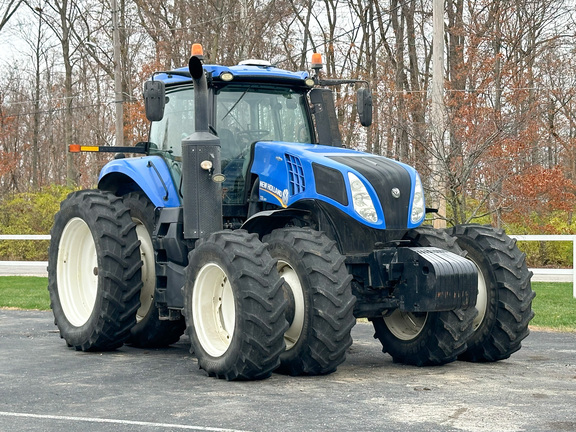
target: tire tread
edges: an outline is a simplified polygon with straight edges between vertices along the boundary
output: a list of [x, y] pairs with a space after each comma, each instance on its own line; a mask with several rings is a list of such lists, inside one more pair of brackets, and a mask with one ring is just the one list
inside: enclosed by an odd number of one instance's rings
[[490, 267], [489, 271], [495, 287], [497, 301], [485, 319], [487, 325], [482, 325], [471, 339], [468, 351], [459, 357], [463, 360], [477, 362], [488, 362], [506, 359], [521, 348], [521, 343], [529, 334], [528, 324], [534, 315], [531, 305], [536, 293], [531, 289], [530, 281], [532, 274], [527, 268], [525, 254], [518, 250], [515, 239], [508, 237], [502, 229], [497, 229], [487, 225], [470, 224], [458, 226], [451, 229], [451, 234], [457, 237], [463, 248], [475, 248], [483, 254]]
[[[65, 339], [68, 345], [80, 351], [104, 351], [113, 350], [123, 345], [129, 335], [130, 329], [135, 323], [135, 316], [128, 313], [138, 307], [139, 301], [137, 294], [141, 283], [139, 279], [141, 264], [138, 248], [139, 244], [134, 224], [129, 217], [127, 210], [119, 198], [108, 192], [97, 190], [85, 190], [71, 193], [61, 204], [51, 231], [52, 241], [50, 245], [48, 269], [51, 304], [55, 317], [55, 323], [59, 328], [61, 337]], [[102, 301], [97, 301], [95, 307], [101, 308], [94, 311], [87, 323], [80, 328], [72, 326], [66, 318], [59, 300], [57, 274], [56, 269], [59, 250], [59, 243], [63, 229], [72, 217], [81, 217], [90, 228], [95, 241], [97, 251], [100, 255], [99, 284], [98, 288]]]
[[[288, 325], [285, 318], [286, 303], [281, 290], [281, 280], [277, 274], [275, 262], [257, 236], [242, 230], [230, 231], [225, 230], [214, 233], [204, 239], [198, 241], [194, 250], [190, 252], [185, 291], [185, 303], [184, 312], [187, 323], [186, 332], [192, 341], [191, 352], [196, 355], [200, 368], [206, 371], [209, 376], [229, 380], [254, 380], [267, 378], [279, 364], [279, 356], [285, 349], [283, 335]], [[237, 301], [241, 302], [244, 316], [236, 318], [242, 323], [235, 330], [233, 337], [237, 342], [238, 349], [231, 352], [231, 348], [223, 355], [224, 359], [214, 359], [204, 352], [196, 336], [193, 325], [192, 306], [192, 294], [195, 272], [203, 262], [202, 254], [208, 250], [212, 252], [218, 250], [229, 271], [228, 277], [236, 288]]]
[[297, 355], [286, 353], [281, 357], [282, 364], [277, 371], [293, 375], [319, 375], [334, 372], [341, 363], [345, 361], [347, 349], [352, 345], [351, 330], [356, 322], [352, 312], [356, 299], [351, 292], [351, 278], [344, 264], [345, 259], [339, 252], [335, 242], [331, 240], [323, 233], [306, 228], [283, 228], [274, 231], [263, 239], [266, 243], [283, 243], [295, 251], [304, 267], [306, 275], [299, 275], [310, 281], [312, 316], [309, 334], [300, 336], [306, 338], [306, 343], [302, 345]]

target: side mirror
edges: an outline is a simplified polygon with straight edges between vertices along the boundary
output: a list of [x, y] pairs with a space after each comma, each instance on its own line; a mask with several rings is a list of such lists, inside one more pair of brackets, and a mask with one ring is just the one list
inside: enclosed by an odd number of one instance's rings
[[372, 123], [372, 96], [371, 92], [368, 88], [364, 87], [357, 90], [357, 109], [359, 117], [360, 122], [362, 126], [369, 127]]
[[165, 84], [161, 81], [147, 81], [144, 85], [144, 100], [146, 116], [149, 121], [159, 121], [163, 119], [165, 104]]

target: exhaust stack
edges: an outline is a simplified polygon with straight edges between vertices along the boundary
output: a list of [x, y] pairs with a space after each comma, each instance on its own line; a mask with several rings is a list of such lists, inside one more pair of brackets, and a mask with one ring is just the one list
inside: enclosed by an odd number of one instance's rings
[[220, 139], [210, 131], [209, 122], [209, 96], [206, 76], [199, 56], [191, 56], [189, 63], [189, 70], [193, 80], [194, 90], [195, 132], [182, 140], [182, 181], [184, 238], [193, 240], [205, 237], [216, 231], [222, 230], [222, 196], [221, 183], [214, 182], [212, 174], [221, 172], [220, 150], [221, 148]]

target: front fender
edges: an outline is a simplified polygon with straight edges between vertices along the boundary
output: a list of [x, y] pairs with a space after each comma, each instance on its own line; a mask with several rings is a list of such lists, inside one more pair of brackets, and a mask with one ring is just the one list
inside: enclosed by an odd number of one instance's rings
[[241, 228], [253, 233], [257, 233], [261, 237], [272, 232], [274, 229], [283, 228], [290, 220], [303, 218], [311, 213], [309, 211], [300, 209], [288, 208], [289, 209], [268, 210], [257, 213], [244, 222]]
[[117, 159], [110, 162], [104, 166], [100, 173], [98, 184], [98, 189], [110, 190], [122, 193], [140, 189], [144, 192], [156, 207], [180, 207], [180, 201], [178, 192], [166, 162], [160, 156], [145, 156], [147, 157]]

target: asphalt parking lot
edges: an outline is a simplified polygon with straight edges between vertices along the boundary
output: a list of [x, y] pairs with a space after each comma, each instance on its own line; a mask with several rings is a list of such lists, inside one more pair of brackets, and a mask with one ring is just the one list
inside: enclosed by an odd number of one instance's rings
[[353, 329], [354, 343], [349, 351], [347, 361], [332, 375], [316, 377], [292, 377], [275, 374], [267, 380], [254, 382], [227, 382], [207, 377], [189, 353], [187, 339], [164, 350], [144, 350], [126, 347], [110, 353], [84, 353], [70, 350], [59, 337], [50, 312], [0, 310], [0, 431], [112, 430], [117, 431], [395, 431], [575, 431], [576, 424], [576, 333], [533, 332], [525, 341], [523, 349], [508, 360], [492, 364], [473, 364], [458, 362], [440, 367], [422, 368], [394, 364], [389, 356], [382, 354], [379, 343], [372, 338], [372, 326], [361, 322]]

